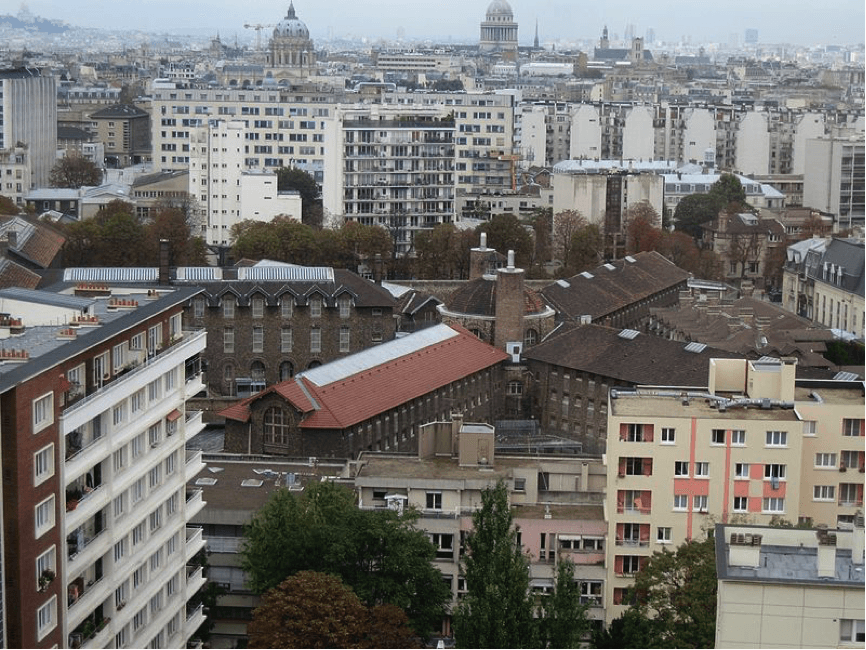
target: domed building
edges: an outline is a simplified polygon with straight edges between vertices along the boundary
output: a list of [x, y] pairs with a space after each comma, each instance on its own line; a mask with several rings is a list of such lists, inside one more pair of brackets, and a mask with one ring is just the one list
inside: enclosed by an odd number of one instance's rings
[[485, 19], [480, 25], [480, 35], [479, 50], [483, 53], [500, 53], [507, 59], [516, 60], [518, 45], [518, 25], [514, 21], [513, 12], [507, 0], [492, 0], [487, 9]]
[[305, 23], [298, 18], [292, 1], [286, 14], [274, 30], [267, 54], [267, 66], [269, 74], [276, 80], [305, 77], [313, 73], [315, 66], [315, 51], [313, 42], [310, 38], [309, 31]]
[[495, 250], [486, 247], [486, 234], [481, 234], [481, 245], [470, 252], [470, 279], [465, 285], [455, 291], [445, 303], [437, 307], [442, 322], [448, 324], [457, 323], [485, 341], [508, 352], [512, 352], [510, 344], [519, 343], [522, 349], [536, 344], [555, 327], [555, 311], [545, 303], [539, 294], [524, 285], [524, 269], [514, 267], [514, 252], [509, 251], [507, 266], [496, 268], [501, 257]]

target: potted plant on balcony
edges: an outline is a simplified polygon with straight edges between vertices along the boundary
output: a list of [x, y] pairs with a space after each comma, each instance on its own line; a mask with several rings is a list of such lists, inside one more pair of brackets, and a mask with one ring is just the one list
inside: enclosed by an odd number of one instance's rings
[[82, 495], [82, 491], [78, 488], [74, 488], [66, 491], [66, 511], [69, 512], [75, 510], [81, 499]]
[[47, 588], [50, 583], [55, 579], [56, 575], [54, 571], [50, 569], [44, 569], [39, 577], [38, 583], [40, 592], [44, 592]]

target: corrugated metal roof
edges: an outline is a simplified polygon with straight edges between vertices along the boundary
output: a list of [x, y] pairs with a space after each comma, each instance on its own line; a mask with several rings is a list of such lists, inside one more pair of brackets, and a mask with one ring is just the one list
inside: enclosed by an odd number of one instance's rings
[[222, 269], [218, 267], [178, 267], [176, 270], [176, 281], [219, 281], [223, 279]]
[[35, 290], [16, 287], [9, 288], [0, 290], [0, 299], [18, 300], [18, 301], [42, 304], [74, 309], [81, 310], [85, 310], [95, 303], [94, 299], [56, 293], [48, 291]]
[[265, 280], [278, 281], [302, 281], [325, 282], [334, 282], [334, 273], [331, 267], [278, 266], [271, 266], [238, 267], [237, 272], [238, 280], [261, 281]]
[[157, 282], [159, 269], [155, 267], [107, 267], [103, 268], [75, 267], [64, 269], [63, 282], [93, 282], [124, 283]]
[[457, 336], [458, 332], [447, 325], [440, 324], [401, 338], [396, 339], [304, 372], [299, 373], [296, 377], [305, 379], [318, 386], [324, 386], [407, 355]]

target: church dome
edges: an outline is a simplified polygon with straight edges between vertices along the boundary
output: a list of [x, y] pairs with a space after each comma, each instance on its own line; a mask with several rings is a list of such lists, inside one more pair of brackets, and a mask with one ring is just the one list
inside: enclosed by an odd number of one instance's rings
[[501, 19], [505, 18], [509, 19], [513, 19], [513, 12], [509, 4], [506, 0], [493, 0], [488, 7], [486, 14], [489, 20], [497, 18]]
[[297, 18], [295, 10], [292, 2], [291, 2], [286, 16], [276, 27], [273, 34], [275, 38], [300, 38], [309, 39], [309, 31], [304, 22]]

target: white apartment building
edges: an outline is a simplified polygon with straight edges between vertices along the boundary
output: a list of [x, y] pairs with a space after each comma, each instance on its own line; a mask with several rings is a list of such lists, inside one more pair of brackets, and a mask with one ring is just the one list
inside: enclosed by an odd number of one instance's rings
[[[20, 142], [27, 150], [25, 162], [29, 164], [29, 179], [17, 177], [15, 165], [20, 163], [18, 154], [5, 161], [0, 158], [0, 173], [3, 185], [0, 190], [5, 195], [8, 188], [4, 186], [14, 175], [16, 185], [29, 180], [30, 185], [23, 188], [24, 193], [33, 187], [48, 186], [50, 172], [56, 161], [57, 141], [57, 106], [55, 77], [50, 74], [43, 75], [40, 70], [27, 68], [0, 69], [0, 152], [18, 149]], [[8, 167], [4, 162], [13, 163]], [[16, 187], [16, 194], [20, 194]]]
[[866, 170], [866, 147], [863, 131], [861, 129], [858, 134], [845, 137], [817, 137], [808, 139], [805, 144], [806, 155], [811, 162], [804, 172], [803, 201], [804, 205], [835, 214], [840, 228], [845, 229], [855, 226], [862, 226], [866, 217], [866, 193], [864, 177]]
[[[285, 215], [299, 221], [301, 217], [301, 200], [298, 193], [278, 193], [277, 173], [273, 168], [249, 169], [245, 163], [250, 146], [248, 136], [250, 132], [242, 120], [207, 120], [203, 125], [189, 128], [189, 194], [197, 199], [199, 210], [199, 229], [207, 244], [213, 246], [230, 246], [233, 240], [231, 232], [233, 226], [243, 220], [269, 221], [278, 215]], [[259, 153], [262, 145], [252, 145], [253, 153]]]
[[331, 145], [326, 150], [325, 181], [323, 188], [323, 206], [326, 212], [347, 221], [355, 221], [368, 225], [379, 225], [391, 231], [399, 254], [410, 254], [416, 234], [420, 230], [455, 220], [454, 191], [454, 144], [455, 126], [442, 105], [432, 108], [369, 105], [352, 108], [344, 107], [337, 109], [333, 118], [327, 121], [326, 138]]
[[205, 618], [195, 595], [206, 581], [196, 557], [205, 545], [200, 529], [188, 527], [188, 521], [205, 506], [200, 493], [185, 486], [203, 467], [200, 453], [187, 453], [184, 443], [203, 428], [201, 412], [186, 412], [186, 399], [204, 389], [199, 358], [206, 345], [206, 332], [183, 329], [182, 310], [198, 289], [165, 290], [157, 285], [157, 274], [124, 268], [124, 278], [145, 273], [151, 289], [118, 289], [101, 269], [66, 269], [66, 288], [58, 293], [7, 288], [0, 296], [4, 317], [0, 325], [0, 434], [5, 475], [3, 515], [4, 594], [15, 594], [16, 608], [6, 607], [6, 642], [13, 647], [185, 647]]

